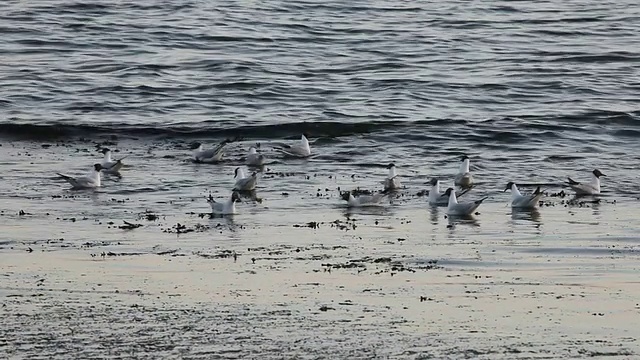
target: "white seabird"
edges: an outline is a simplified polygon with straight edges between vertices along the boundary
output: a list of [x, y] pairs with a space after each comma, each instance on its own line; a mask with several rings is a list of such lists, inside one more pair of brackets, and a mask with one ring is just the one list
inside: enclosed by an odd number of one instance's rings
[[387, 177], [384, 181], [384, 190], [387, 191], [391, 191], [396, 190], [401, 188], [401, 184], [398, 176], [396, 171], [396, 167], [394, 163], [390, 163], [387, 167], [389, 171], [389, 173]]
[[73, 177], [59, 173], [56, 173], [72, 185], [72, 189], [93, 189], [97, 188], [101, 186], [101, 176], [100, 172], [102, 168], [101, 164], [94, 164], [94, 168], [88, 175], [79, 177]]
[[470, 172], [470, 161], [468, 156], [464, 155], [461, 159], [461, 162], [459, 170], [454, 180], [454, 184], [461, 187], [466, 188], [473, 186], [473, 178]]
[[257, 173], [253, 172], [251, 176], [247, 177], [242, 169], [239, 167], [235, 169], [234, 176], [236, 180], [234, 190], [241, 191], [250, 191], [255, 189], [257, 182]]
[[355, 197], [354, 198], [353, 194], [349, 191], [342, 194], [342, 198], [347, 201], [347, 207], [358, 207], [379, 206], [381, 201], [387, 197], [387, 194], [383, 193], [377, 193], [373, 195], [365, 195], [365, 194]]
[[586, 195], [595, 195], [600, 194], [601, 190], [600, 183], [600, 177], [606, 176], [597, 169], [592, 171], [592, 177], [591, 182], [587, 183], [582, 183], [575, 181], [569, 177], [567, 184], [575, 191], [577, 196]]
[[455, 190], [452, 188], [448, 188], [445, 193], [449, 198], [447, 209], [447, 214], [453, 216], [467, 216], [473, 214], [474, 212], [481, 204], [487, 197], [477, 200], [473, 202], [462, 203], [458, 203], [455, 193]]
[[510, 182], [506, 185], [505, 192], [510, 189], [511, 193], [511, 207], [516, 208], [526, 209], [530, 209], [535, 208], [538, 204], [540, 199], [543, 195], [539, 187], [531, 194], [522, 195], [514, 182]]
[[206, 201], [209, 203], [214, 214], [225, 215], [229, 215], [236, 214], [236, 208], [235, 203], [241, 201], [238, 193], [234, 191], [229, 199], [223, 202], [216, 202], [210, 194]]

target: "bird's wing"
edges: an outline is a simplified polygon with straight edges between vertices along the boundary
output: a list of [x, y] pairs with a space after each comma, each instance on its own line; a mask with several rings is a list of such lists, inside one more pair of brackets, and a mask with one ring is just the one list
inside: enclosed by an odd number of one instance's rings
[[200, 156], [204, 158], [212, 158], [218, 156], [227, 144], [242, 140], [242, 138], [238, 136], [237, 136], [233, 138], [228, 138], [222, 141], [212, 149], [208, 150], [202, 152]]
[[64, 179], [68, 181], [75, 180], [73, 177], [59, 173], [56, 174], [58, 175]]
[[198, 159], [202, 160], [211, 159], [216, 157], [220, 155], [220, 154], [223, 150], [226, 144], [227, 143], [222, 143], [217, 145], [215, 148], [202, 151], [197, 155]]
[[74, 187], [81, 185], [78, 181], [79, 179], [66, 175], [60, 173], [56, 173]]
[[484, 198], [473, 202], [463, 203], [461, 203], [457, 204], [455, 208], [456, 212], [463, 215], [469, 215], [473, 213], [480, 205], [486, 198]]
[[[456, 195], [458, 198], [468, 193], [473, 187], [473, 186], [466, 188], [461, 191], [462, 192], [456, 193]], [[441, 195], [446, 197], [446, 195], [445, 194]], [[448, 200], [448, 197], [447, 198]]]
[[489, 197], [485, 197], [483, 198], [482, 198], [478, 200], [474, 201], [474, 204], [480, 205], [483, 201], [487, 199]]
[[574, 180], [569, 177], [567, 178], [568, 180], [568, 184], [571, 185], [579, 185], [580, 183]]
[[244, 190], [252, 185], [251, 182], [256, 180], [255, 179], [254, 177], [249, 177], [247, 178], [240, 179], [236, 181], [235, 189], [240, 190]]

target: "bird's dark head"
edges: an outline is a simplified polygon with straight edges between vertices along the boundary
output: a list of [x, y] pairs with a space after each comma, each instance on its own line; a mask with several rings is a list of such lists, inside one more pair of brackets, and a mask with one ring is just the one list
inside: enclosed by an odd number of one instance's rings
[[450, 196], [451, 194], [454, 190], [453, 188], [448, 188], [445, 192], [444, 194], [447, 196]]
[[432, 178], [430, 181], [430, 185], [432, 186], [436, 186], [438, 183], [439, 179], [437, 178]]
[[202, 144], [199, 142], [194, 142], [190, 144], [190, 148], [191, 150], [195, 150], [199, 148]]
[[598, 178], [600, 178], [602, 176], [607, 176], [601, 172], [597, 169], [595, 169], [594, 171], [593, 169], [593, 174]]
[[98, 163], [94, 164], [94, 169], [97, 171], [99, 171], [103, 169], [102, 165]]
[[508, 182], [504, 190], [505, 193], [506, 191], [511, 189], [514, 184], [513, 182]]
[[110, 152], [111, 150], [107, 148], [103, 148], [101, 151], [102, 154], [106, 154]]
[[232, 194], [232, 201], [235, 202], [241, 202], [241, 200], [240, 196], [238, 192], [234, 191]]
[[395, 167], [395, 164], [393, 163], [391, 163], [386, 166], [387, 169], [391, 169], [391, 168]]
[[303, 134], [302, 134], [305, 138], [309, 139], [310, 138], [310, 134], [307, 132], [303, 132]]
[[238, 177], [238, 174], [240, 170], [240, 167], [237, 167], [234, 171], [234, 178]]
[[462, 155], [460, 161], [470, 160], [469, 159], [469, 157], [465, 154], [466, 155]]
[[342, 200], [348, 201], [349, 197], [351, 194], [351, 192], [349, 191], [344, 191], [346, 192], [341, 192], [341, 196]]

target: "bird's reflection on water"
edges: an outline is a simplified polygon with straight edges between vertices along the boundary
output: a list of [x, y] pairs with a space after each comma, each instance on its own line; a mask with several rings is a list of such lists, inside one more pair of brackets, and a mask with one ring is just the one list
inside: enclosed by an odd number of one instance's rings
[[440, 212], [438, 207], [433, 205], [431, 206], [430, 207], [430, 220], [432, 225], [438, 225], [440, 217]]
[[236, 215], [232, 214], [213, 214], [213, 213], [209, 215], [210, 220], [211, 219], [215, 219], [219, 221], [219, 224], [223, 223], [228, 226], [231, 227], [235, 226], [234, 216]]
[[451, 229], [452, 229], [459, 225], [466, 225], [475, 227], [479, 227], [480, 225], [479, 220], [472, 215], [457, 216], [453, 216], [447, 215], [447, 219], [448, 223], [447, 227]]
[[355, 215], [365, 215], [384, 216], [388, 216], [394, 213], [389, 209], [382, 206], [369, 206], [365, 207], [348, 207], [344, 209], [344, 215], [347, 219]]
[[262, 199], [258, 197], [255, 189], [253, 190], [239, 190], [241, 191], [236, 190], [236, 191], [240, 196], [241, 198], [246, 199], [260, 203], [262, 202]]
[[430, 221], [432, 225], [438, 225], [441, 219], [447, 219], [447, 228], [453, 229], [457, 225], [461, 225], [480, 226], [478, 220], [475, 216], [471, 215], [450, 215], [446, 214], [446, 209], [441, 211], [440, 207], [436, 206], [430, 206]]
[[525, 209], [511, 208], [511, 216], [512, 222], [523, 221], [528, 221], [536, 223], [540, 223], [541, 216], [539, 210], [536, 208], [529, 209]]

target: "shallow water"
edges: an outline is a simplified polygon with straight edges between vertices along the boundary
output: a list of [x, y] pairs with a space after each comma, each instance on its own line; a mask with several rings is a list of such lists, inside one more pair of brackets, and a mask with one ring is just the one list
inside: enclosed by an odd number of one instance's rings
[[[638, 141], [638, 20], [640, 8], [634, 1], [594, 4], [586, 1], [527, 3], [416, 2], [411, 4], [314, 2], [210, 3], [190, 1], [133, 4], [11, 1], [0, 4], [2, 62], [0, 66], [0, 165], [0, 314], [0, 356], [12, 358], [508, 358], [637, 357], [639, 228]], [[450, 185], [462, 153], [469, 154], [477, 185], [465, 198], [489, 197], [472, 219], [447, 219], [443, 209], [429, 209], [423, 192], [434, 175]], [[259, 173], [258, 200], [244, 199], [234, 217], [210, 218], [205, 197], [227, 198], [233, 186], [233, 172], [255, 142], [270, 161]], [[101, 190], [73, 192], [55, 173], [84, 174], [99, 159], [102, 147], [113, 148], [115, 157], [127, 156], [121, 178], [104, 177]], [[395, 162], [404, 188], [379, 208], [347, 210], [338, 189], [381, 189], [388, 162]], [[545, 205], [535, 212], [513, 212], [503, 189], [508, 181], [543, 185]], [[607, 174], [599, 201], [556, 196], [566, 176], [585, 181], [595, 167]], [[194, 164], [188, 145], [197, 140], [211, 147], [226, 137], [242, 137], [228, 146], [221, 164]], [[280, 144], [297, 140], [302, 132], [309, 132], [314, 156], [305, 160], [285, 158], [277, 149]], [[120, 229], [125, 221], [143, 226], [132, 230]]]

